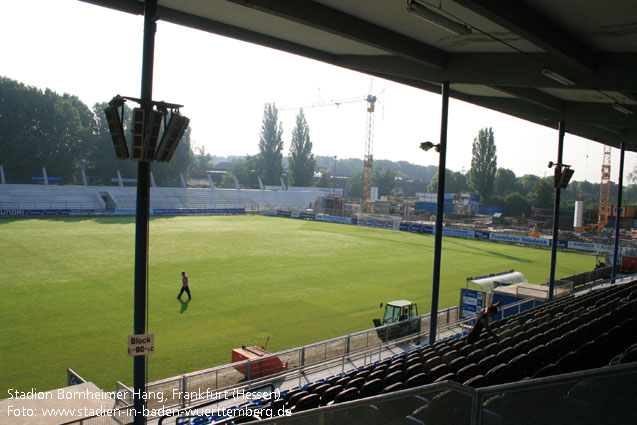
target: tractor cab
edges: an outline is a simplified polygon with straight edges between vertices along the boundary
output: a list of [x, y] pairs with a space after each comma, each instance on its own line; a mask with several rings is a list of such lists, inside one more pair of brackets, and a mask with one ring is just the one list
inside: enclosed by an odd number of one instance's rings
[[382, 324], [384, 325], [398, 322], [399, 321], [410, 319], [418, 316], [417, 304], [410, 301], [404, 300], [396, 300], [398, 301], [387, 302], [386, 306]]
[[[409, 335], [420, 331], [420, 320], [415, 320], [418, 316], [417, 304], [406, 300], [397, 300], [386, 303], [385, 308], [385, 312], [382, 321], [379, 319], [373, 319], [374, 325], [378, 328], [382, 326], [396, 324], [395, 326], [387, 326], [377, 330], [379, 338], [384, 342], [397, 338]], [[380, 309], [384, 305], [380, 303]]]

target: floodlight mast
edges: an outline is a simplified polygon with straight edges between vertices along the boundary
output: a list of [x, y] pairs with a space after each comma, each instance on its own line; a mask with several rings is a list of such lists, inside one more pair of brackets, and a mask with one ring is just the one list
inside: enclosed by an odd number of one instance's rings
[[[150, 161], [143, 159], [138, 162], [136, 214], [135, 259], [134, 302], [134, 334], [147, 334], [148, 258], [149, 212], [150, 200]], [[156, 14], [158, 0], [144, 0], [144, 26], [141, 92], [141, 105], [147, 114], [145, 118], [149, 123], [152, 106], [152, 90], [155, 34], [156, 30]], [[140, 425], [146, 424], [146, 418], [144, 414], [146, 410], [146, 368], [147, 362], [146, 355], [134, 357], [133, 373], [134, 377], [134, 406], [135, 410], [134, 425]]]

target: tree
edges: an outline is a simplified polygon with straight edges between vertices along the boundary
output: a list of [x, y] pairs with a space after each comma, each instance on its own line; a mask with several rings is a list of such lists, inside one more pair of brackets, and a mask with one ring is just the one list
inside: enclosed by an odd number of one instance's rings
[[262, 178], [265, 185], [280, 185], [280, 178], [283, 172], [282, 161], [282, 152], [283, 148], [282, 133], [282, 126], [278, 121], [278, 111], [275, 105], [267, 103], [264, 108], [261, 131], [260, 130], [259, 152], [258, 156], [259, 164], [258, 170], [262, 171]]
[[312, 152], [312, 145], [309, 134], [309, 129], [302, 108], [296, 118], [296, 125], [292, 133], [292, 137], [290, 149], [289, 166], [293, 186], [311, 186], [316, 165], [316, 161]]
[[194, 158], [193, 163], [194, 167], [199, 169], [204, 170], [210, 169], [212, 162], [212, 158], [211, 154], [206, 152], [205, 146], [202, 145], [194, 148]]
[[495, 174], [495, 194], [498, 196], [503, 197], [509, 194], [517, 191], [517, 179], [515, 174], [512, 170], [504, 168], [498, 168]]
[[235, 184], [234, 176], [232, 172], [228, 172], [223, 175], [223, 176], [221, 181], [219, 185], [220, 188], [233, 188]]
[[491, 128], [486, 128], [480, 130], [477, 138], [474, 139], [472, 153], [471, 169], [469, 171], [469, 184], [480, 195], [483, 202], [488, 202], [493, 193], [495, 176], [497, 165], [496, 149], [495, 145], [493, 132]]
[[532, 205], [537, 208], [551, 208], [554, 202], [554, 198], [553, 177], [547, 177], [549, 178], [539, 179], [534, 186], [533, 190], [528, 197]]
[[[445, 193], [458, 193], [465, 192], [469, 190], [469, 188], [467, 184], [465, 175], [460, 172], [455, 172], [449, 169], [445, 169]], [[429, 193], [433, 193], [437, 192], [438, 184], [438, 174], [437, 172], [432, 178], [427, 186], [427, 190]]]
[[[233, 162], [233, 173], [241, 184], [247, 184], [255, 186], [258, 185], [258, 178], [261, 174], [261, 172], [258, 155], [252, 156], [248, 155], [244, 158], [236, 159]], [[276, 182], [280, 185], [280, 180]]]
[[331, 179], [329, 173], [327, 172], [322, 172], [320, 178], [315, 182], [314, 186], [323, 188], [327, 188], [332, 187]]
[[392, 191], [395, 186], [396, 173], [390, 170], [385, 170], [382, 174], [377, 170], [376, 170], [373, 177], [373, 185], [378, 187], [379, 196], [384, 196], [391, 195]]
[[541, 178], [537, 176], [532, 174], [527, 174], [518, 178], [518, 186], [520, 190], [520, 194], [523, 196], [528, 196], [532, 192], [535, 185]]
[[524, 215], [529, 216], [531, 212], [531, 206], [527, 200], [519, 192], [514, 192], [507, 195], [504, 199], [504, 204], [507, 209], [507, 215], [515, 217], [519, 217]]
[[95, 123], [89, 108], [76, 97], [66, 94], [62, 96], [48, 89], [43, 91], [33, 87], [29, 87], [8, 78], [0, 77], [0, 150], [4, 167], [11, 180], [17, 183], [30, 183], [32, 175], [42, 175], [42, 167], [46, 167], [48, 175], [61, 176], [64, 183], [80, 183], [80, 170], [92, 142]]
[[362, 196], [363, 188], [363, 171], [358, 171], [360, 172], [355, 173], [347, 180], [346, 187], [346, 192], [348, 197], [356, 198], [360, 198]]

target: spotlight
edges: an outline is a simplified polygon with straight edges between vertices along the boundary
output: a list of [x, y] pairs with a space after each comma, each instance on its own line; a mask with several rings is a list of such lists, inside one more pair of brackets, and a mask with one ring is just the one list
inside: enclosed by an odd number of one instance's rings
[[431, 149], [432, 147], [436, 149], [434, 150], [439, 153], [439, 144], [433, 144], [432, 142], [428, 141], [420, 144], [420, 148], [425, 151], [427, 151]]
[[132, 153], [131, 158], [134, 160], [142, 160], [143, 158], [144, 139], [145, 131], [144, 121], [145, 113], [144, 109], [140, 108], [134, 108], [133, 111], [132, 136], [132, 146], [131, 144]]
[[559, 183], [560, 188], [565, 189], [570, 181], [574, 173], [573, 169], [567, 167], [562, 170], [561, 177]]
[[150, 111], [149, 123], [146, 125], [147, 129], [145, 136], [143, 152], [143, 159], [146, 160], [152, 161], [155, 155], [155, 151], [164, 115], [162, 112], [154, 110]]
[[172, 157], [189, 124], [189, 119], [176, 113], [172, 113], [171, 117], [165, 129], [161, 140], [155, 154], [155, 160], [161, 162], [168, 162]]
[[114, 146], [115, 152], [118, 159], [127, 159], [129, 156], [128, 146], [125, 138], [122, 120], [119, 115], [117, 106], [108, 106], [104, 111], [106, 116], [107, 122]]

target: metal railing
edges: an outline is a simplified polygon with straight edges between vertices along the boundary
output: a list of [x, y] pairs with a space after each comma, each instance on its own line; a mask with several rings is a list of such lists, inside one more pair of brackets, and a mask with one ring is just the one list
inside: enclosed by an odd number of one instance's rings
[[81, 376], [71, 369], [67, 367], [67, 385], [69, 386], [78, 385], [84, 383], [88, 382], [81, 377]]
[[632, 363], [529, 380], [475, 389], [452, 382], [442, 382], [368, 398], [301, 412], [288, 417], [278, 417], [271, 419], [263, 419], [259, 424], [296, 425], [351, 425], [375, 423], [418, 424], [436, 425], [441, 424], [470, 425], [480, 425], [488, 423], [510, 423], [536, 425], [544, 425], [548, 423], [564, 423], [567, 419], [588, 424], [611, 423], [615, 425], [633, 425], [637, 419], [637, 405], [633, 402], [637, 386], [637, 363]]

